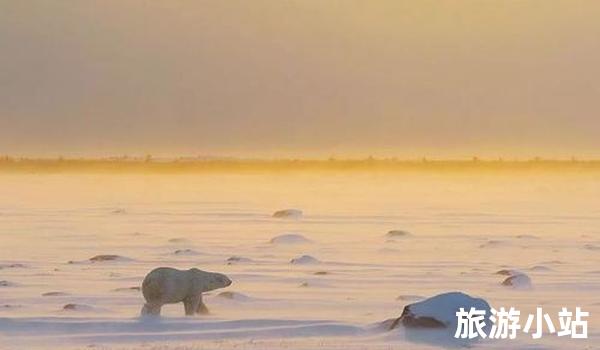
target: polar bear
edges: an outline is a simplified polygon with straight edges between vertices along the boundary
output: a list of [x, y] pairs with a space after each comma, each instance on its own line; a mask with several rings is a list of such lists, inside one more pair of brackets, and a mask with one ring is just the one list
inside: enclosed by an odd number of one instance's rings
[[184, 302], [185, 314], [189, 316], [196, 314], [208, 313], [208, 310], [202, 300], [202, 293], [205, 292], [229, 286], [232, 282], [228, 277], [223, 274], [204, 271], [194, 268], [187, 270], [180, 270], [173, 268], [161, 267], [153, 270], [147, 274], [142, 283], [142, 292], [146, 302], [141, 311], [141, 315], [160, 315], [161, 308], [164, 304]]

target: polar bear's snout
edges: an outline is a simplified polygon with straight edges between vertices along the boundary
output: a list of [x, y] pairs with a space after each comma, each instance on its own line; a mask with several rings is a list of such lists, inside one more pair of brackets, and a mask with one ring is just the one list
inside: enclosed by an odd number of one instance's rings
[[231, 285], [232, 283], [232, 281], [227, 277], [225, 277], [223, 281], [226, 287]]
[[226, 275], [222, 274], [216, 274], [218, 275], [214, 278], [216, 279], [218, 285], [222, 286], [222, 288], [230, 286], [232, 283], [232, 282]]

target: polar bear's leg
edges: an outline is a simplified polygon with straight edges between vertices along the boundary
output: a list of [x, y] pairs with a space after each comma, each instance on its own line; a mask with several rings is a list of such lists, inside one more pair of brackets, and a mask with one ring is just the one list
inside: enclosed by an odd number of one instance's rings
[[190, 316], [194, 315], [197, 309], [199, 304], [201, 301], [201, 295], [197, 296], [190, 296], [186, 298], [183, 300], [185, 311], [186, 316]]
[[141, 311], [141, 316], [147, 315], [151, 315], [156, 316], [160, 315], [162, 305], [158, 304], [145, 303]]
[[208, 314], [209, 312], [208, 308], [207, 308], [202, 299], [202, 295], [200, 293], [199, 299], [199, 303], [196, 309], [196, 313], [199, 314]]

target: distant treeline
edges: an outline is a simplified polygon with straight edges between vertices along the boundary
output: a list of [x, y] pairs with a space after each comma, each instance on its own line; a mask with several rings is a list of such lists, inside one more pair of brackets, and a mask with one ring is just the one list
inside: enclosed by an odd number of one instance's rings
[[471, 170], [600, 170], [600, 160], [549, 160], [537, 158], [529, 160], [484, 160], [477, 158], [469, 160], [434, 160], [425, 158], [417, 160], [401, 160], [393, 158], [387, 158], [308, 160], [284, 159], [279, 160], [199, 158], [154, 159], [149, 156], [141, 158], [122, 157], [118, 158], [66, 158], [46, 159], [18, 158], [6, 156], [0, 158], [0, 172], [21, 172], [30, 173], [53, 172], [114, 172], [118, 173], [137, 172], [162, 173], [222, 171], [231, 172], [256, 171], [314, 171], [321, 170], [394, 171], [431, 171], [452, 170], [456, 171]]

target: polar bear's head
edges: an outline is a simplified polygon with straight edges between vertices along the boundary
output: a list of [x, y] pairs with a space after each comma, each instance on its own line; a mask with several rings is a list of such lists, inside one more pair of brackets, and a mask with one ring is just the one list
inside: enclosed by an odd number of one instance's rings
[[226, 287], [232, 284], [232, 282], [226, 275], [219, 273], [203, 271], [195, 268], [190, 269], [195, 276], [197, 280], [201, 282], [202, 288], [204, 292]]
[[212, 273], [211, 280], [214, 287], [213, 289], [223, 288], [228, 286], [232, 284], [232, 282], [226, 275], [219, 273]]

